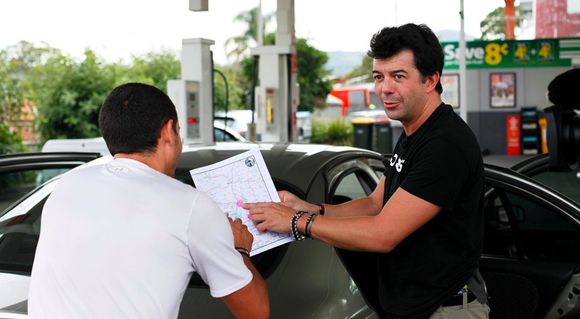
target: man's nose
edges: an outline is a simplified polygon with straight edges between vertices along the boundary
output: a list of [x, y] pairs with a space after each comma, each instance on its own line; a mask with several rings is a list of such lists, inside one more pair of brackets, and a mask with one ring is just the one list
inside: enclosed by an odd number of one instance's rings
[[393, 84], [392, 79], [388, 78], [385, 78], [379, 85], [378, 92], [383, 93], [392, 93], [393, 91]]

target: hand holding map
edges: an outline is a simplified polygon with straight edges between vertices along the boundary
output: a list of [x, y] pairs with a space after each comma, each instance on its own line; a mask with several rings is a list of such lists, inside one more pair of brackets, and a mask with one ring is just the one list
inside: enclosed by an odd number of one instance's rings
[[259, 149], [251, 149], [251, 150], [211, 165], [191, 170], [190, 173], [197, 189], [207, 193], [218, 205], [224, 211], [233, 219], [241, 219], [255, 238], [250, 255], [254, 255], [292, 241], [290, 234], [279, 234], [270, 232], [260, 233], [256, 228], [248, 215], [248, 211], [241, 207], [244, 202], [281, 202], [278, 195]]

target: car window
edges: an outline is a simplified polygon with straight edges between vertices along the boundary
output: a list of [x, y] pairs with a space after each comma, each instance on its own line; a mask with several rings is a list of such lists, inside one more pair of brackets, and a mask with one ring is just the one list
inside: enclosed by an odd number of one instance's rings
[[71, 168], [54, 168], [52, 169], [34, 169], [4, 172], [0, 173], [0, 189], [2, 190], [0, 193], [0, 212], [4, 210], [18, 199], [46, 181], [69, 170]]
[[223, 130], [219, 129], [214, 127], [214, 140], [218, 142], [224, 141], [225, 142], [233, 142], [237, 140], [232, 136]]
[[52, 182], [40, 188], [16, 206], [11, 209], [0, 214], [0, 272], [6, 272], [30, 275], [40, 231], [41, 213], [45, 202], [56, 183]]
[[567, 196], [579, 203], [580, 203], [580, 167], [579, 169], [568, 171], [544, 171], [540, 172], [530, 177], [535, 180]]
[[580, 230], [563, 214], [556, 208], [535, 197], [497, 187], [488, 189], [484, 203], [485, 223], [485, 241], [483, 250], [484, 254], [512, 257], [531, 260], [574, 261], [580, 261]]
[[376, 176], [369, 176], [375, 172], [369, 169], [365, 170], [358, 168], [353, 169], [353, 162], [345, 164], [352, 167], [348, 170], [346, 170], [336, 178], [336, 181], [331, 185], [329, 197], [330, 203], [337, 204], [345, 202], [349, 200], [360, 198], [369, 195], [375, 188], [378, 180]]
[[334, 196], [342, 196], [346, 197], [350, 199], [354, 199], [362, 197], [367, 195], [364, 190], [355, 173], [356, 172], [351, 172], [353, 173], [348, 174], [341, 179], [335, 191]]

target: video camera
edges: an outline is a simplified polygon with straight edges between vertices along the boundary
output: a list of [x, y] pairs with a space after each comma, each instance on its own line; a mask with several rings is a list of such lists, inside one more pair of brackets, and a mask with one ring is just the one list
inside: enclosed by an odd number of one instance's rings
[[572, 169], [580, 160], [580, 92], [576, 92], [580, 89], [580, 68], [576, 68], [562, 73], [552, 80], [548, 86], [548, 98], [554, 105], [544, 109], [544, 112], [548, 123], [547, 134], [547, 139], [550, 156], [550, 167], [557, 169]]

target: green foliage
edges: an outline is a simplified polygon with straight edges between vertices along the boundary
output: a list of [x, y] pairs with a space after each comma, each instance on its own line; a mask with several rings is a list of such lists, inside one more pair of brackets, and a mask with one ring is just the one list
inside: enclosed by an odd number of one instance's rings
[[[495, 9], [486, 16], [480, 23], [480, 29], [482, 34], [480, 39], [485, 40], [504, 39], [505, 35], [505, 7], [502, 6]], [[517, 28], [521, 27], [523, 21], [521, 5], [517, 5], [515, 9], [516, 26]]]
[[23, 114], [22, 109], [27, 103], [29, 97], [27, 85], [23, 80], [28, 72], [33, 68], [43, 63], [47, 56], [58, 53], [58, 51], [47, 46], [36, 47], [27, 42], [23, 41], [15, 45], [10, 46], [0, 51], [0, 154], [22, 151], [23, 149], [22, 141], [16, 129]]
[[313, 118], [312, 121], [312, 132], [311, 143], [345, 146], [351, 146], [353, 137], [353, 129], [351, 124], [341, 118], [336, 118], [329, 121]]
[[[258, 41], [257, 37], [258, 19], [258, 6], [248, 11], [241, 12], [234, 18], [234, 22], [240, 22], [246, 27], [242, 34], [233, 37], [226, 40], [225, 44], [226, 50], [226, 57], [234, 59], [234, 65], [237, 65], [244, 55], [247, 55], [250, 45], [257, 45]], [[263, 25], [262, 34], [265, 34], [265, 26], [272, 18], [274, 14], [262, 15]], [[231, 47], [231, 50], [226, 48]]]
[[36, 47], [25, 41], [0, 52], [0, 100], [6, 102], [0, 104], [0, 153], [14, 149], [12, 145], [19, 142], [19, 137], [10, 130], [5, 123], [7, 117], [18, 119], [20, 110], [26, 101], [34, 105], [37, 111], [38, 130], [43, 140], [55, 138], [82, 138], [99, 136], [98, 117], [100, 106], [109, 92], [117, 85], [128, 82], [145, 82], [166, 91], [167, 80], [180, 78], [180, 62], [174, 53], [166, 51], [138, 56], [133, 56], [130, 64], [115, 63], [107, 64], [91, 50], [86, 50], [82, 61], [77, 61], [48, 46]]
[[[328, 59], [328, 54], [309, 45], [306, 39], [298, 38], [296, 42], [296, 47], [298, 67], [298, 82], [300, 89], [300, 98], [298, 106], [298, 111], [313, 111], [314, 107], [321, 107], [325, 106], [326, 97], [332, 88], [331, 81], [326, 78], [330, 75], [330, 71], [324, 67]], [[252, 83], [254, 62], [254, 58], [248, 57], [241, 61], [241, 71], [246, 83]], [[273, 45], [275, 42], [275, 33], [270, 33], [265, 36], [264, 45]]]
[[167, 92], [167, 81], [173, 79], [180, 79], [181, 64], [174, 52], [168, 51], [146, 53], [144, 56], [133, 56], [131, 64], [128, 66], [123, 67], [124, 69], [120, 83], [133, 82], [140, 82], [150, 84], [160, 89], [165, 92]]
[[[245, 90], [250, 88], [240, 75], [240, 71], [232, 66], [215, 66], [215, 69], [223, 74], [227, 83], [228, 92], [227, 97], [228, 110], [239, 109], [246, 109]], [[214, 109], [224, 111], [226, 106], [226, 85], [223, 78], [216, 72], [214, 72]]]
[[103, 65], [103, 63], [92, 50], [86, 50], [83, 62], [77, 63], [69, 57], [61, 55], [50, 58], [43, 66], [35, 68], [28, 78], [35, 95], [35, 101], [39, 114], [39, 129], [43, 140], [58, 138], [76, 138], [95, 137], [100, 135], [98, 127], [98, 115], [100, 107], [106, 96], [116, 84], [116, 67]]
[[361, 77], [361, 82], [373, 82], [372, 76], [373, 60], [373, 59], [366, 55], [365, 54], [360, 64], [345, 77], [351, 79], [357, 77]]
[[306, 39], [298, 38], [296, 42], [298, 69], [298, 81], [300, 88], [300, 98], [298, 110], [303, 111], [313, 111], [314, 107], [324, 107], [326, 104], [326, 98], [332, 87], [331, 81], [327, 79], [331, 72], [323, 66], [328, 62], [328, 54], [309, 45]]

